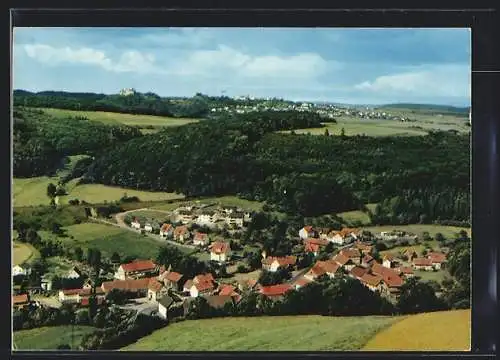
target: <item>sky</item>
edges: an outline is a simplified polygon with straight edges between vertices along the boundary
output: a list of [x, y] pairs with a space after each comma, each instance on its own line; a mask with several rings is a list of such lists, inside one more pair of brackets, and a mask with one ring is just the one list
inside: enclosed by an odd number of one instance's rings
[[198, 92], [213, 96], [225, 95], [234, 96], [275, 97], [296, 101], [318, 101], [355, 104], [420, 103], [470, 106], [471, 39], [470, 30], [465, 28], [414, 29], [364, 28], [15, 28], [13, 34], [13, 88], [34, 91], [46, 90], [116, 94], [123, 88], [134, 88], [140, 92], [154, 92], [161, 96], [192, 96]]

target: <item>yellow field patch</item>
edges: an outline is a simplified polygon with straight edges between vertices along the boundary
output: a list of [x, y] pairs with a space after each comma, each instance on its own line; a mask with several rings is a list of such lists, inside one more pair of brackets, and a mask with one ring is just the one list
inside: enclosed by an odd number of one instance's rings
[[23, 243], [13, 242], [13, 265], [20, 265], [26, 262], [33, 260], [40, 255], [38, 252], [32, 245]]
[[375, 351], [466, 351], [470, 350], [471, 326], [471, 312], [469, 308], [465, 310], [459, 310], [427, 313], [409, 316], [382, 331], [369, 340], [362, 350]]

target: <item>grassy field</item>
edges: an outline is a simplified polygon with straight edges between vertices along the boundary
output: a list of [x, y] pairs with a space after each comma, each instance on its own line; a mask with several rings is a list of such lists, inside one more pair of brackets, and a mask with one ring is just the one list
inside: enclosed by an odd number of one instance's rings
[[375, 234], [384, 231], [398, 230], [412, 233], [416, 235], [421, 239], [423, 232], [428, 232], [432, 238], [437, 233], [442, 233], [446, 239], [454, 239], [456, 234], [462, 230], [466, 230], [470, 237], [471, 233], [471, 229], [452, 226], [433, 225], [417, 224], [412, 224], [410, 225], [397, 225], [377, 226], [373, 226], [365, 227], [362, 229], [370, 231]]
[[139, 211], [134, 211], [127, 214], [127, 216], [136, 217], [141, 221], [148, 222], [156, 222], [161, 224], [161, 223], [165, 221], [169, 218], [168, 214], [162, 211], [148, 210], [137, 210]]
[[[75, 199], [84, 200], [90, 203], [98, 203], [109, 202], [118, 200], [126, 194], [129, 196], [136, 196], [142, 201], [150, 201], [154, 200], [163, 201], [175, 199], [183, 199], [184, 195], [173, 193], [141, 191], [99, 184], [89, 184], [77, 185], [77, 180], [75, 179], [66, 184], [66, 188], [68, 195], [60, 197], [59, 204], [66, 204], [68, 200]], [[50, 201], [46, 194], [47, 187], [49, 183], [57, 184], [59, 177], [47, 177], [24, 178], [15, 178], [13, 181], [13, 201], [14, 207], [26, 206], [49, 205]]]
[[23, 263], [27, 263], [31, 262], [40, 256], [39, 252], [35, 249], [32, 245], [24, 243], [13, 242], [13, 265], [22, 265]]
[[[65, 243], [84, 248], [93, 247], [110, 256], [116, 251], [122, 256], [134, 255], [143, 258], [157, 257], [156, 256], [161, 246], [161, 243], [143, 235], [126, 230], [110, 225], [91, 223], [84, 223], [65, 227], [68, 238], [58, 238]], [[39, 231], [39, 234], [45, 239], [50, 238], [54, 239], [56, 236], [46, 231]], [[178, 247], [182, 250], [184, 248]]]
[[72, 335], [74, 335], [74, 345], [73, 349], [77, 349], [84, 335], [92, 332], [95, 328], [88, 326], [75, 326], [72, 333], [71, 326], [55, 326], [51, 327], [44, 327], [27, 330], [14, 331], [14, 340], [18, 350], [56, 350], [59, 345], [66, 344], [71, 346], [72, 339]]
[[[389, 254], [397, 255], [400, 253], [402, 253], [407, 250], [411, 250], [415, 251], [418, 255], [421, 255], [423, 250], [426, 248], [423, 244], [419, 244], [417, 245], [403, 246], [399, 246], [386, 250], [380, 251], [380, 255], [383, 256]], [[439, 243], [436, 241], [428, 241], [429, 246], [433, 248], [435, 250], [439, 249]]]
[[439, 283], [440, 283], [446, 278], [451, 278], [451, 276], [448, 271], [444, 270], [439, 270], [435, 272], [433, 271], [428, 271], [414, 270], [414, 274], [417, 276], [421, 277], [422, 282], [423, 281], [435, 281]]
[[121, 349], [125, 351], [141, 351], [146, 350], [169, 351], [303, 351], [356, 350], [363, 346], [375, 333], [395, 322], [399, 318], [391, 317], [351, 317], [293, 316], [276, 317], [224, 318], [187, 321], [173, 324], [150, 335], [141, 339], [136, 343]]
[[471, 310], [455, 310], [453, 311], [427, 313], [410, 316], [382, 331], [372, 338], [363, 348], [363, 350], [376, 351], [466, 351], [470, 350], [471, 325]]
[[351, 224], [355, 222], [358, 222], [362, 224], [362, 226], [368, 226], [371, 224], [371, 220], [368, 214], [369, 213], [364, 212], [360, 210], [353, 210], [355, 211], [350, 211], [337, 214], [346, 224]]
[[198, 122], [198, 119], [186, 118], [176, 118], [156, 116], [146, 115], [139, 115], [119, 113], [96, 111], [77, 111], [61, 109], [47, 108], [43, 108], [42, 110], [48, 114], [56, 117], [81, 116], [87, 117], [90, 121], [97, 121], [109, 124], [114, 124], [119, 123], [127, 125], [144, 127], [148, 126], [161, 127], [168, 127], [179, 126], [194, 122]]

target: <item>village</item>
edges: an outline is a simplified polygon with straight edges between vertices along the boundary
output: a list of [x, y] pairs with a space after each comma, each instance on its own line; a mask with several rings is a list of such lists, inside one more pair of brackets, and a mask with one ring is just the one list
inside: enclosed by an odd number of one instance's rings
[[[202, 296], [212, 308], [220, 308], [229, 303], [236, 304], [251, 293], [257, 293], [273, 301], [282, 300], [287, 292], [300, 289], [324, 276], [331, 278], [345, 276], [357, 280], [367, 288], [393, 302], [397, 301], [400, 289], [406, 281], [422, 271], [435, 272], [445, 268], [447, 259], [446, 252], [430, 251], [419, 253], [412, 250], [380, 256], [375, 249], [375, 242], [405, 237], [416, 239], [415, 235], [394, 231], [368, 236], [362, 229], [346, 228], [335, 230], [305, 226], [297, 231], [296, 236], [303, 246], [303, 252], [315, 258], [311, 266], [299, 269], [296, 255], [277, 256], [261, 251], [261, 272], [276, 273], [284, 269], [291, 272], [292, 277], [280, 283], [267, 286], [259, 283], [258, 278], [238, 280], [223, 277], [219, 278], [214, 273], [200, 273], [190, 279], [172, 267], [157, 264], [154, 259], [139, 259], [117, 265], [112, 278], [103, 278], [98, 287], [88, 276], [81, 288], [64, 288], [54, 293], [50, 281], [42, 281], [40, 291], [14, 294], [12, 299], [14, 308], [35, 308], [41, 306], [60, 306], [70, 304], [78, 307], [88, 307], [90, 297], [95, 296], [98, 305], [106, 305], [112, 293], [127, 292], [128, 299], [121, 307], [166, 319], [172, 306], [183, 307], [185, 316], [192, 300]], [[156, 232], [159, 238], [181, 244], [189, 244], [208, 254], [210, 261], [222, 266], [232, 265], [237, 257], [229, 242], [220, 236], [213, 237], [198, 230], [189, 230], [193, 223], [211, 230], [221, 226], [235, 231], [242, 230], [252, 217], [252, 213], [235, 207], [223, 207], [207, 211], [201, 206], [182, 206], [172, 212], [172, 223], [159, 224], [141, 221], [134, 217], [128, 224], [131, 230], [142, 232]], [[66, 278], [77, 279], [85, 275], [76, 266], [66, 274]], [[15, 265], [12, 276], [29, 274], [30, 269]], [[327, 259], [317, 259], [327, 245], [335, 249]], [[40, 297], [40, 292], [47, 297], [54, 294], [49, 302]]]

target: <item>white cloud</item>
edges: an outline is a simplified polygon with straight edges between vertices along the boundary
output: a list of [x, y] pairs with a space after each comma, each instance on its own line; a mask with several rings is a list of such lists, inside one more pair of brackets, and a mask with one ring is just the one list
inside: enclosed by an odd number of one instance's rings
[[440, 65], [438, 66], [421, 66], [410, 71], [387, 75], [380, 76], [372, 81], [365, 81], [355, 85], [355, 89], [376, 92], [384, 92], [390, 94], [398, 94], [403, 93], [421, 96], [438, 96], [461, 97], [470, 97], [470, 70], [468, 66], [458, 65]]
[[53, 47], [49, 45], [41, 44], [28, 44], [23, 46], [25, 51], [28, 56], [40, 62], [55, 66], [64, 63], [90, 65], [98, 66], [108, 71], [117, 72], [155, 73], [160, 71], [155, 65], [155, 59], [153, 55], [149, 54], [143, 54], [133, 50], [124, 52], [121, 56], [118, 61], [114, 61], [106, 55], [104, 51], [88, 48], [82, 48], [76, 49], [69, 47]]

